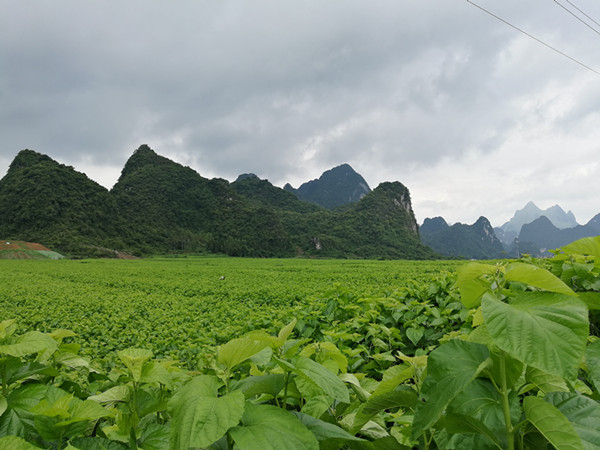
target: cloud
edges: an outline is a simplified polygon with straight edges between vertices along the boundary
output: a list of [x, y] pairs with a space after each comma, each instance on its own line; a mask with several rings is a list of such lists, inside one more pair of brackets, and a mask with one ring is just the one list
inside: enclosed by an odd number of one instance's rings
[[[599, 86], [597, 76], [465, 2], [416, 2], [383, 0], [372, 5], [356, 0], [311, 1], [290, 3], [273, 0], [180, 1], [175, 4], [165, 2], [67, 1], [26, 5], [0, 0], [0, 5], [12, 13], [0, 16], [0, 60], [4, 61], [0, 77], [0, 134], [3, 138], [0, 172], [21, 148], [32, 148], [78, 169], [110, 188], [128, 157], [142, 143], [208, 177], [218, 176], [233, 180], [241, 172], [254, 172], [280, 186], [289, 181], [296, 186], [339, 164], [348, 162], [374, 187], [382, 181], [400, 180], [410, 188], [418, 219], [443, 214], [450, 221], [475, 221], [480, 214], [506, 220], [529, 200], [542, 203], [553, 194], [565, 209], [578, 208], [582, 216], [591, 216], [597, 205], [574, 185], [576, 177], [596, 187], [589, 160], [597, 149]], [[586, 63], [600, 67], [594, 42], [597, 36], [551, 3], [540, 0], [528, 2], [479, 0], [481, 5]], [[600, 17], [597, 4], [582, 4], [583, 9]], [[562, 178], [558, 173], [568, 170], [578, 176]]]

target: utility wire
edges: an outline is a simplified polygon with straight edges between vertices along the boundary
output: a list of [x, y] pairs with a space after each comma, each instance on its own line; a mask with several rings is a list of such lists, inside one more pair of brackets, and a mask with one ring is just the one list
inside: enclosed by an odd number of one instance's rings
[[581, 66], [591, 71], [600, 76], [600, 72], [574, 58], [550, 45], [536, 37], [516, 26], [479, 5], [470, 0], [465, 0], [469, 3], [483, 11], [489, 15], [522, 33], [541, 44], [549, 48], [559, 54], [567, 58]]
[[564, 0], [571, 5], [586, 17], [593, 22], [598, 26], [600, 26], [600, 23], [599, 23], [581, 9], [575, 5], [575, 4], [568, 0]]
[[600, 35], [600, 31], [599, 31], [593, 27], [577, 15], [565, 6], [556, 0], [554, 0], [555, 3], [582, 23], [596, 33]]

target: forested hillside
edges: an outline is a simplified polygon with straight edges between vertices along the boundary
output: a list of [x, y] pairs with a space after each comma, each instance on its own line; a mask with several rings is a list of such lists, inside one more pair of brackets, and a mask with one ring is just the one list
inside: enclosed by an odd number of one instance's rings
[[254, 176], [244, 176], [232, 183], [222, 179], [207, 179], [194, 171], [157, 154], [147, 146], [141, 145], [130, 157], [113, 189], [109, 191], [70, 167], [58, 163], [47, 156], [27, 149], [19, 153], [0, 183], [0, 237], [7, 239], [16, 239], [40, 242], [64, 254], [75, 257], [96, 256], [114, 256], [116, 250], [141, 255], [175, 252], [203, 252], [222, 253], [235, 256], [284, 257], [294, 256], [426, 259], [438, 256], [421, 243], [408, 189], [398, 182], [382, 184], [356, 202], [331, 210], [298, 199], [295, 195]]

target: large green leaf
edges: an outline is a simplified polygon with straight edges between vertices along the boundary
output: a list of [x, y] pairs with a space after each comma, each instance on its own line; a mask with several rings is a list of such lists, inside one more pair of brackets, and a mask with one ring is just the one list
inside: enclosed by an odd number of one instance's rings
[[600, 258], [600, 235], [595, 237], [589, 237], [580, 239], [566, 246], [562, 247], [562, 249], [565, 253], [572, 254], [591, 255]]
[[375, 390], [371, 395], [377, 396], [393, 390], [402, 383], [415, 375], [415, 367], [412, 365], [401, 364], [401, 365], [392, 366], [384, 371], [381, 381]]
[[0, 439], [0, 449], [15, 450], [39, 450], [39, 448], [33, 445], [21, 438], [16, 436], [5, 436]]
[[454, 413], [448, 413], [444, 418], [444, 426], [449, 433], [454, 434], [477, 434], [485, 437], [499, 449], [503, 449], [504, 448], [494, 433], [480, 420], [470, 416]]
[[225, 344], [218, 347], [218, 362], [224, 365], [230, 370], [258, 353], [270, 345], [270, 341], [266, 339], [262, 339], [261, 336], [244, 336], [244, 337], [231, 340]]
[[475, 263], [468, 263], [457, 269], [457, 277], [456, 284], [461, 295], [461, 301], [466, 308], [475, 308], [479, 306], [482, 295], [486, 292], [490, 290], [490, 284], [484, 280], [479, 278], [484, 275], [490, 275], [500, 269], [496, 266], [487, 264]]
[[325, 367], [318, 363], [308, 358], [298, 356], [290, 359], [289, 363], [293, 367], [292, 371], [299, 376], [320, 388], [324, 393], [341, 402], [349, 403], [349, 391], [343, 381], [338, 378], [335, 374]]
[[45, 352], [45, 351], [52, 352], [58, 348], [58, 343], [47, 334], [37, 331], [30, 331], [18, 337], [11, 344], [0, 345], [0, 354], [6, 354], [11, 356], [20, 357], [36, 353]]
[[447, 405], [489, 364], [489, 351], [484, 345], [458, 340], [453, 340], [442, 345], [433, 351], [428, 357], [427, 375], [422, 387], [420, 401], [417, 405], [412, 428], [412, 436], [415, 440], [425, 431], [438, 421]]
[[596, 292], [578, 292], [578, 296], [587, 306], [589, 310], [600, 310], [600, 293]]
[[395, 410], [401, 407], [410, 408], [414, 407], [417, 401], [417, 395], [415, 391], [408, 387], [405, 389], [400, 389], [382, 394], [377, 396], [373, 395], [364, 403], [360, 407], [356, 414], [352, 428], [352, 432], [357, 432], [373, 417], [380, 412], [386, 410]]
[[231, 429], [229, 433], [240, 450], [318, 450], [319, 444], [314, 434], [293, 414], [283, 409], [268, 405], [253, 405], [248, 403], [242, 418], [242, 425]]
[[335, 439], [347, 441], [363, 441], [363, 439], [356, 437], [337, 425], [332, 424], [306, 414], [299, 412], [293, 412], [294, 415], [314, 434], [318, 441], [321, 441], [329, 439]]
[[505, 280], [521, 282], [547, 291], [565, 294], [565, 295], [576, 296], [577, 294], [570, 289], [562, 280], [554, 275], [550, 272], [544, 269], [531, 264], [515, 262], [507, 265], [505, 275]]
[[232, 382], [230, 386], [230, 390], [241, 390], [247, 398], [250, 398], [262, 394], [266, 394], [274, 397], [285, 387], [285, 375], [281, 374], [268, 374], [266, 375], [260, 375], [252, 376]]
[[584, 448], [589, 449], [596, 449], [600, 448], [600, 404], [589, 398], [576, 393], [560, 392], [553, 392], [546, 395], [545, 400], [554, 406], [566, 416], [583, 442]]
[[3, 381], [8, 385], [20, 380], [24, 380], [36, 374], [54, 375], [58, 375], [58, 372], [53, 368], [34, 361], [24, 362], [18, 357], [9, 356], [4, 358], [0, 358], [0, 373], [2, 373]]
[[130, 371], [134, 381], [139, 382], [141, 378], [144, 364], [153, 357], [152, 351], [146, 349], [134, 348], [129, 348], [118, 352], [117, 355]]
[[482, 299], [482, 309], [487, 329], [497, 346], [518, 360], [551, 374], [555, 374], [570, 379], [574, 379], [584, 354], [589, 329], [588, 312], [586, 307], [579, 299], [561, 294], [541, 292], [523, 292], [515, 297], [510, 304], [504, 303], [488, 293]]
[[[457, 448], [465, 448], [466, 442], [471, 441], [469, 448], [478, 448], [489, 443], [495, 445], [499, 443], [503, 448], [507, 448], [506, 435], [506, 429], [503, 405], [503, 398], [491, 381], [483, 378], [477, 378], [455, 397], [447, 408], [447, 416], [454, 415], [455, 417], [445, 424], [449, 432], [460, 434], [476, 433], [486, 436], [486, 440], [478, 436], [451, 436], [449, 441], [457, 445]], [[508, 397], [508, 401], [511, 423], [516, 424], [519, 420], [522, 413], [519, 398], [513, 391]], [[472, 421], [467, 419], [461, 424], [459, 419], [466, 416], [476, 419]], [[487, 436], [489, 431], [493, 434], [494, 438]], [[481, 428], [476, 432], [476, 428]]]
[[523, 399], [523, 407], [526, 417], [544, 436], [554, 447], [560, 450], [583, 450], [584, 448], [582, 441], [571, 423], [565, 415], [556, 407], [540, 398], [530, 396]]
[[168, 403], [173, 418], [171, 426], [171, 449], [195, 447], [207, 447], [219, 439], [232, 427], [238, 424], [244, 411], [245, 399], [241, 391], [232, 392], [221, 397], [216, 396], [220, 382], [214, 377], [203, 375], [194, 378], [174, 394]]
[[527, 383], [536, 388], [544, 394], [549, 392], [560, 391], [568, 392], [569, 390], [568, 386], [564, 378], [556, 375], [549, 374], [532, 366], [528, 366], [526, 372], [525, 378]]
[[130, 447], [123, 443], [95, 436], [97, 437], [79, 437], [71, 440], [70, 442], [73, 447], [80, 450], [126, 450]]
[[587, 364], [587, 371], [596, 389], [596, 390], [600, 392], [600, 340], [588, 345], [585, 352], [586, 366]]

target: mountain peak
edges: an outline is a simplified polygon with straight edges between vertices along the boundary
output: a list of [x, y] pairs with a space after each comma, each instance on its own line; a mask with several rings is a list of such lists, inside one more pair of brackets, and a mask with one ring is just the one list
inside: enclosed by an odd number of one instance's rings
[[10, 165], [8, 170], [14, 170], [22, 168], [27, 167], [33, 166], [43, 162], [53, 162], [57, 164], [53, 159], [46, 155], [37, 152], [33, 150], [25, 149], [19, 152]]
[[323, 207], [331, 209], [345, 204], [357, 202], [371, 190], [364, 178], [359, 174], [348, 164], [344, 163], [324, 172], [319, 178], [302, 184], [298, 189], [294, 189], [291, 185], [286, 184], [284, 189], [293, 193], [302, 200], [317, 204]]

